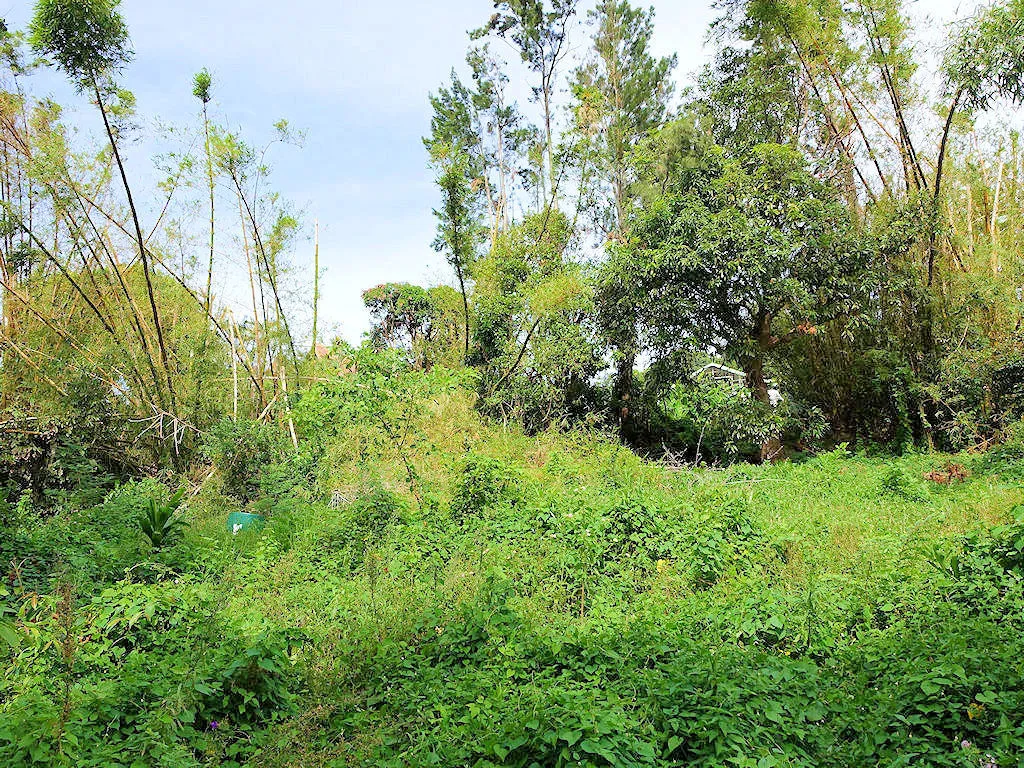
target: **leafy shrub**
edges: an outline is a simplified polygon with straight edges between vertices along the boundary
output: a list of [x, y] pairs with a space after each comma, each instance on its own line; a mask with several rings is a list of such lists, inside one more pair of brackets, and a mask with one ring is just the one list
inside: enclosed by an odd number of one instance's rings
[[292, 712], [300, 684], [290, 657], [304, 636], [291, 630], [271, 630], [252, 636], [224, 618], [208, 586], [187, 583], [131, 584], [121, 582], [83, 603], [59, 597], [44, 598], [38, 611], [23, 615], [23, 625], [29, 630], [11, 665], [21, 682], [17, 689], [5, 689], [0, 720], [0, 762], [5, 765], [122, 766], [139, 765], [139, 755], [147, 755], [147, 764], [193, 768], [203, 752], [219, 765], [239, 764], [254, 753], [262, 729]]
[[379, 485], [375, 484], [359, 493], [351, 507], [349, 519], [352, 532], [364, 542], [382, 536], [389, 526], [402, 523], [407, 507], [405, 501], [391, 491]]
[[1002, 475], [1008, 479], [1019, 480], [1024, 480], [1024, 421], [1017, 421], [1008, 426], [1002, 433], [1002, 440], [983, 456], [979, 462], [985, 471]]
[[204, 446], [205, 455], [211, 460], [221, 473], [226, 491], [243, 504], [251, 503], [259, 494], [261, 476], [265, 468], [281, 461], [284, 453], [285, 438], [275, 426], [252, 420], [223, 420], [214, 426], [207, 435]]
[[692, 582], [696, 589], [706, 589], [718, 582], [730, 568], [739, 569], [749, 562], [761, 538], [761, 532], [754, 524], [749, 506], [745, 501], [715, 493], [702, 501], [703, 510], [694, 517], [696, 525], [689, 534], [688, 547]]
[[450, 508], [453, 518], [460, 521], [472, 517], [480, 516], [490, 506], [514, 498], [517, 487], [516, 473], [511, 467], [496, 459], [471, 453], [463, 463]]
[[735, 385], [701, 379], [675, 385], [661, 402], [652, 419], [655, 433], [662, 433], [669, 447], [684, 450], [699, 461], [733, 461], [740, 457], [758, 455], [762, 444], [771, 437], [780, 435], [785, 423], [782, 410], [768, 406], [753, 399], [745, 388]]
[[212, 662], [205, 665], [193, 687], [200, 696], [196, 706], [196, 723], [205, 730], [231, 732], [235, 739], [241, 739], [270, 722], [280, 719], [293, 711], [296, 701], [292, 666], [289, 658], [294, 648], [305, 640], [302, 632], [273, 630], [261, 632], [257, 637], [246, 643], [243, 638], [231, 637], [212, 654]]
[[380, 545], [391, 527], [403, 524], [408, 506], [404, 500], [391, 491], [378, 484], [372, 484], [359, 492], [353, 502], [346, 508], [339, 509], [339, 519], [317, 536], [314, 547], [318, 559], [327, 559], [340, 563], [345, 569], [350, 571], [362, 562], [368, 550]]
[[893, 463], [888, 469], [882, 478], [879, 485], [879, 494], [882, 496], [907, 501], [924, 501], [926, 497], [919, 483], [908, 477], [899, 465]]
[[605, 527], [602, 533], [603, 538], [607, 543], [606, 556], [615, 559], [626, 559], [639, 556], [653, 561], [665, 553], [666, 547], [661, 535], [662, 531], [658, 512], [639, 494], [621, 497], [605, 514]]

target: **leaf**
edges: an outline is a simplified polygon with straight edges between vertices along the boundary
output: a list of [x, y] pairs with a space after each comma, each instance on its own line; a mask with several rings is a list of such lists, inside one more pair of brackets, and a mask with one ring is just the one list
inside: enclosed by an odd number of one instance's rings
[[561, 740], [566, 742], [569, 746], [573, 746], [579, 741], [582, 736], [582, 731], [568, 728], [563, 728], [558, 731], [558, 738]]
[[0, 621], [0, 639], [13, 649], [19, 645], [21, 637], [17, 630], [16, 626], [12, 623], [7, 621]]

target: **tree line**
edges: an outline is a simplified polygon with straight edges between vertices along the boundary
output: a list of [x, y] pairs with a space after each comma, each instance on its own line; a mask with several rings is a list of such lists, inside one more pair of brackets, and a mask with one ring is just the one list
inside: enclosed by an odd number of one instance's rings
[[[899, 450], [913, 445], [953, 449], [985, 444], [1018, 414], [1021, 297], [1018, 261], [1020, 136], [998, 113], [1022, 102], [1024, 5], [1016, 1], [987, 5], [948, 26], [938, 62], [919, 42], [909, 4], [898, 0], [827, 1], [728, 0], [709, 31], [716, 56], [686, 88], [675, 87], [675, 58], [652, 53], [654, 11], [616, 0], [602, 0], [585, 12], [586, 46], [569, 35], [583, 10], [576, 1], [496, 1], [491, 19], [470, 34], [466, 79], [456, 75], [430, 98], [434, 114], [426, 146], [439, 175], [438, 242], [457, 276], [463, 311], [439, 297], [410, 309], [407, 286], [390, 286], [390, 300], [367, 294], [380, 328], [404, 328], [404, 342], [425, 363], [461, 335], [465, 362], [480, 369], [483, 408], [532, 428], [596, 418], [617, 428], [622, 438], [642, 448], [669, 447], [698, 455], [701, 432], [715, 432], [718, 454], [756, 446], [761, 459], [827, 438]], [[744, 373], [746, 402], [730, 410], [691, 374], [708, 360], [735, 366]], [[510, 99], [510, 82], [529, 88], [532, 105]], [[771, 381], [787, 393], [784, 408], [770, 404]]]
[[[948, 26], [938, 66], [920, 44], [906, 0], [724, 0], [709, 31], [716, 55], [692, 82], [678, 83], [677, 59], [653, 53], [654, 11], [623, 0], [503, 0], [481, 4], [481, 27], [470, 31], [464, 65], [430, 95], [432, 118], [424, 147], [437, 178], [436, 249], [452, 268], [449, 285], [395, 283], [370, 288], [363, 297], [374, 324], [368, 344], [402, 349], [411, 367], [472, 367], [483, 412], [529, 431], [585, 425], [608, 429], [639, 450], [708, 461], [745, 455], [764, 460], [830, 440], [901, 450], [915, 445], [951, 449], [986, 445], [1020, 415], [1022, 279], [1018, 256], [1024, 170], [1019, 135], [999, 114], [1024, 99], [1024, 3], [1010, 0], [988, 5]], [[188, 467], [212, 426], [227, 419], [275, 422], [297, 443], [292, 410], [308, 383], [327, 374], [318, 356], [318, 252], [296, 261], [297, 213], [270, 186], [269, 160], [278, 144], [302, 142], [284, 121], [262, 145], [228, 129], [209, 108], [217, 85], [205, 69], [191, 83], [195, 121], [165, 130], [157, 189], [143, 184], [123, 151], [138, 130], [134, 98], [118, 81], [134, 52], [116, 0], [38, 0], [28, 30], [0, 29], [3, 76], [0, 98], [0, 425], [5, 474], [38, 489], [43, 475]], [[59, 70], [103, 124], [103, 142], [84, 146], [67, 124], [61, 105], [32, 94], [32, 75], [42, 67]], [[692, 374], [708, 361], [743, 371], [738, 392]], [[246, 296], [244, 311], [216, 295], [230, 285]]]

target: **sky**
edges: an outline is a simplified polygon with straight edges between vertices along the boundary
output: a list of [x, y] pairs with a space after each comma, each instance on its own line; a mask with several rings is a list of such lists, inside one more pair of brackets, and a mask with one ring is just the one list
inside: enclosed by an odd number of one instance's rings
[[[431, 248], [435, 227], [432, 210], [438, 199], [421, 139], [430, 129], [429, 93], [445, 82], [453, 65], [462, 69], [468, 29], [480, 26], [493, 12], [491, 0], [225, 0], [122, 0], [121, 11], [129, 27], [136, 56], [122, 76], [123, 85], [134, 92], [142, 120], [196, 124], [198, 104], [190, 92], [193, 73], [206, 66], [214, 76], [213, 116], [222, 123], [256, 140], [270, 135], [270, 126], [282, 117], [305, 134], [304, 146], [274, 148], [272, 185], [301, 210], [305, 236], [296, 245], [295, 261], [312, 271], [312, 232], [314, 219], [320, 225], [321, 327], [356, 343], [370, 325], [360, 298], [362, 290], [387, 281], [451, 282], [443, 258]], [[677, 82], [684, 86], [713, 53], [705, 32], [715, 13], [710, 1], [652, 0], [656, 15], [653, 47], [656, 55], [678, 54]], [[89, 108], [54, 75], [36, 75], [33, 92], [84, 105], [68, 119], [90, 126]], [[917, 7], [934, 18], [925, 28], [936, 33], [944, 22], [976, 5], [975, 0], [928, 0]], [[0, 13], [12, 28], [25, 28], [32, 12], [32, 0], [0, 0]], [[131, 171], [149, 163], [147, 145], [130, 150]], [[587, 35], [578, 29], [574, 39], [583, 46]]]

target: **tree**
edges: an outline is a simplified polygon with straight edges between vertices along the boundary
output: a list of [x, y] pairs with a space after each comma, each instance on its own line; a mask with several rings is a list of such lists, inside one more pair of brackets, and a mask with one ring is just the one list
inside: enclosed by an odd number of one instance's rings
[[533, 130], [523, 125], [522, 118], [514, 102], [507, 102], [505, 92], [507, 78], [500, 63], [485, 45], [470, 49], [466, 58], [472, 72], [473, 88], [463, 82], [455, 72], [451, 73], [450, 84], [429, 97], [432, 108], [431, 133], [422, 140], [433, 162], [439, 163], [456, 148], [466, 154], [466, 174], [472, 183], [482, 190], [491, 220], [491, 243], [510, 223], [510, 201], [516, 161], [533, 135]]
[[[126, 195], [133, 223], [163, 370], [172, 414], [176, 414], [177, 406], [169, 361], [152, 280], [150, 260], [136, 207], [113, 125], [104, 100], [104, 91], [109, 96], [114, 87], [110, 77], [128, 62], [132, 55], [127, 28], [117, 9], [121, 0], [38, 0], [30, 28], [32, 46], [39, 54], [52, 58], [80, 92], [91, 91], [96, 100]], [[163, 400], [160, 383], [156, 381], [158, 399]], [[122, 99], [127, 95], [123, 92], [117, 92]]]
[[[633, 303], [653, 354], [662, 357], [689, 346], [711, 350], [741, 363], [751, 393], [760, 403], [770, 403], [765, 366], [776, 351], [801, 335], [815, 334], [822, 325], [853, 312], [857, 307], [858, 286], [865, 260], [848, 213], [832, 191], [812, 176], [798, 151], [778, 145], [761, 145], [737, 158], [718, 147], [706, 153], [697, 167], [683, 171], [666, 198], [649, 205], [636, 224], [628, 244], [616, 250], [614, 257], [620, 276], [628, 279]], [[762, 446], [762, 459], [774, 458], [780, 447], [777, 437]]]
[[580, 100], [593, 95], [598, 115], [602, 188], [610, 191], [611, 203], [600, 220], [606, 232], [620, 232], [626, 226], [628, 209], [634, 197], [632, 186], [635, 179], [632, 156], [640, 141], [664, 122], [673, 89], [671, 74], [676, 63], [676, 56], [656, 58], [650, 53], [650, 42], [653, 31], [653, 9], [635, 9], [625, 0], [602, 0], [588, 16], [594, 28], [593, 44], [595, 60], [576, 71], [574, 88]]
[[207, 313], [212, 309], [212, 279], [214, 263], [215, 233], [215, 216], [214, 171], [208, 110], [208, 105], [212, 98], [211, 94], [212, 78], [207, 70], [203, 69], [194, 76], [193, 85], [193, 95], [201, 102], [204, 128], [204, 146], [209, 196], [210, 219], [209, 224], [209, 255], [206, 284], [206, 303]]
[[[957, 111], [962, 108], [971, 112], [985, 110], [997, 99], [1004, 98], [1018, 105], [1024, 102], [1024, 1], [1010, 0], [982, 8], [973, 19], [963, 25], [953, 39], [944, 62], [944, 76], [947, 96], [951, 99], [938, 151], [933, 192], [934, 205], [938, 207], [948, 140]], [[933, 281], [937, 243], [934, 231], [930, 237], [928, 261], [928, 285]]]
[[[363, 291], [363, 302], [370, 313], [373, 324], [370, 337], [376, 348], [389, 347], [406, 351], [410, 356], [415, 367], [428, 371], [434, 364], [451, 361], [450, 349], [459, 345], [461, 313], [452, 303], [461, 300], [450, 286], [438, 286], [428, 289], [406, 283], [388, 283]], [[464, 362], [464, 355], [457, 355], [459, 363]]]
[[[598, 180], [587, 193], [597, 198], [597, 227], [607, 237], [620, 239], [627, 236], [633, 206], [638, 194], [637, 148], [648, 136], [664, 122], [672, 92], [671, 74], [676, 62], [676, 57], [656, 58], [650, 53], [650, 42], [653, 31], [653, 9], [635, 9], [625, 0], [603, 0], [588, 15], [594, 29], [593, 42], [594, 60], [576, 71], [574, 87], [579, 110], [593, 113], [588, 121], [596, 130]], [[634, 367], [636, 359], [636, 328], [632, 321], [633, 314], [618, 305], [621, 294], [616, 280], [601, 282], [598, 299], [604, 331], [613, 349], [614, 366], [613, 405], [617, 410], [621, 437], [628, 438]]]
[[[511, 220], [510, 213], [512, 189], [516, 173], [516, 165], [522, 158], [536, 133], [536, 128], [525, 123], [515, 102], [509, 102], [506, 93], [508, 78], [503, 69], [503, 62], [494, 56], [487, 45], [470, 48], [467, 58], [476, 87], [471, 100], [477, 130], [480, 136], [484, 166], [484, 182], [492, 212], [492, 246], [500, 232], [507, 230]], [[490, 181], [491, 173], [496, 174], [496, 184]]]
[[467, 176], [469, 161], [464, 152], [455, 149], [440, 159], [440, 168], [437, 182], [442, 196], [441, 206], [433, 211], [438, 221], [438, 233], [433, 245], [438, 252], [443, 252], [449, 265], [454, 269], [463, 301], [464, 329], [464, 350], [467, 358], [469, 354], [470, 324], [469, 301], [467, 281], [467, 270], [474, 260], [479, 228], [474, 191]]
[[594, 330], [593, 287], [584, 270], [565, 255], [572, 238], [571, 222], [563, 212], [550, 210], [528, 216], [501, 235], [493, 248], [473, 265], [474, 289], [472, 308], [474, 319], [474, 340], [470, 361], [482, 370], [482, 406], [489, 412], [504, 419], [516, 419], [529, 430], [543, 429], [570, 416], [583, 417], [579, 405], [590, 388], [588, 384], [598, 369], [599, 355]]
[[576, 11], [578, 0], [551, 0], [550, 9], [545, 0], [494, 0], [496, 12], [484, 27], [472, 33], [475, 38], [491, 33], [511, 41], [519, 52], [522, 60], [539, 78], [538, 84], [533, 87], [534, 98], [541, 102], [544, 126], [544, 152], [546, 159], [546, 185], [542, 185], [553, 201], [556, 196], [555, 145], [553, 120], [555, 88], [559, 66], [569, 51], [568, 39], [569, 23]]

